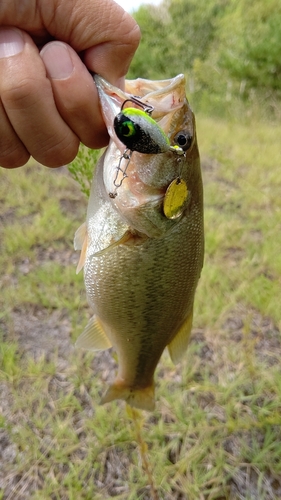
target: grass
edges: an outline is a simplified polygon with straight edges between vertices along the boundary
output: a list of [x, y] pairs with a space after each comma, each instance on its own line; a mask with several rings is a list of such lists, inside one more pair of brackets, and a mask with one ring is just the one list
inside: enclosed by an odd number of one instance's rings
[[[215, 287], [217, 280], [222, 281], [221, 296], [218, 306], [222, 309], [233, 308], [233, 302], [244, 302], [245, 306], [256, 308], [262, 315], [269, 315], [280, 329], [281, 325], [280, 319], [279, 294], [281, 287], [281, 224], [281, 209], [280, 188], [281, 184], [280, 151], [278, 144], [279, 127], [264, 123], [248, 125], [216, 121], [206, 118], [198, 119], [199, 127], [199, 139], [203, 160], [205, 182], [206, 262], [201, 287], [206, 283], [208, 287], [211, 275]], [[204, 307], [211, 324], [209, 310]], [[208, 163], [208, 158], [215, 158], [214, 162]], [[215, 317], [223, 317], [216, 312]], [[224, 269], [224, 277], [220, 276]]]
[[[142, 429], [155, 484], [160, 499], [215, 500], [244, 500], [281, 498], [281, 388], [280, 367], [281, 213], [280, 127], [275, 124], [226, 122], [199, 115], [197, 119], [205, 189], [206, 256], [204, 269], [197, 294], [193, 336], [185, 363], [175, 368], [165, 353], [157, 369], [157, 410], [143, 416]], [[75, 274], [76, 257], [72, 249], [73, 233], [83, 221], [87, 201], [66, 171], [54, 171], [30, 164], [19, 171], [0, 171], [0, 229], [1, 233], [0, 284], [0, 499], [63, 500], [116, 498], [122, 500], [151, 499], [147, 477], [143, 474], [134, 426], [122, 403], [99, 406], [98, 401], [116, 366], [109, 353], [94, 355], [74, 350], [72, 345], [89, 318], [82, 277]]]

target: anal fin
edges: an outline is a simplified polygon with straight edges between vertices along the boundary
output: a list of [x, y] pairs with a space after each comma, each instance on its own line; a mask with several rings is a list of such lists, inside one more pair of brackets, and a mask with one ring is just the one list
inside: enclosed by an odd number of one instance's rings
[[192, 326], [193, 314], [193, 308], [190, 314], [182, 325], [174, 338], [168, 346], [169, 353], [172, 360], [175, 365], [181, 360], [187, 349], [189, 341]]
[[98, 317], [94, 315], [90, 320], [87, 325], [82, 334], [78, 338], [75, 345], [76, 347], [96, 351], [105, 350], [111, 347], [112, 345], [105, 332], [101, 322]]

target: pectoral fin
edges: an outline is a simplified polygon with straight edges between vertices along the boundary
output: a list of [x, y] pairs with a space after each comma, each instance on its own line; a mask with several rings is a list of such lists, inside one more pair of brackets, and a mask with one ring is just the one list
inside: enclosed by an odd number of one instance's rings
[[182, 358], [186, 351], [188, 344], [192, 326], [193, 314], [193, 309], [181, 327], [177, 334], [168, 346], [169, 353], [172, 360], [174, 364], [177, 364]]
[[76, 230], [74, 238], [74, 249], [77, 250], [81, 250], [83, 245], [84, 240], [87, 232], [86, 223], [85, 221], [80, 227]]
[[122, 244], [126, 244], [132, 237], [132, 234], [130, 230], [127, 230], [118, 240], [111, 243], [105, 248], [99, 251], [95, 252], [94, 256], [96, 257], [99, 256], [103, 255], [109, 251]]
[[76, 342], [75, 347], [96, 351], [109, 349], [112, 345], [107, 336], [101, 323], [99, 319], [94, 315], [90, 320], [85, 329]]
[[87, 246], [88, 242], [87, 231], [86, 223], [83, 223], [78, 229], [75, 234], [74, 239], [74, 249], [77, 250], [81, 250], [79, 261], [76, 270], [76, 274], [78, 274], [83, 267], [84, 267], [86, 255]]

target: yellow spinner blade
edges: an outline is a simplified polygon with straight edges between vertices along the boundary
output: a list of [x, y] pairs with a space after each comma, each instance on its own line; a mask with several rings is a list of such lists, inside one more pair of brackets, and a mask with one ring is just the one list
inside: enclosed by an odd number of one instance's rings
[[168, 187], [164, 197], [163, 208], [165, 216], [169, 219], [174, 219], [179, 217], [182, 213], [184, 209], [184, 206], [188, 197], [188, 191], [186, 183], [183, 179], [177, 178], [172, 181]]

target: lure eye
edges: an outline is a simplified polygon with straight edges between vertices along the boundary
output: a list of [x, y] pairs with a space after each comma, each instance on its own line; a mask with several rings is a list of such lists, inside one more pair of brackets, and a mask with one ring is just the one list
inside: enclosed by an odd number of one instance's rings
[[130, 137], [136, 134], [136, 130], [135, 126], [132, 121], [128, 120], [120, 124], [120, 133], [125, 137]]
[[176, 144], [184, 150], [182, 151], [186, 151], [191, 147], [193, 139], [192, 135], [187, 131], [184, 130], [177, 133], [174, 138], [174, 143]]
[[124, 115], [124, 113], [119, 113], [115, 118], [114, 123], [114, 127], [118, 137], [123, 142], [122, 138], [130, 138], [136, 135], [137, 131], [136, 126], [132, 121], [131, 119]]

